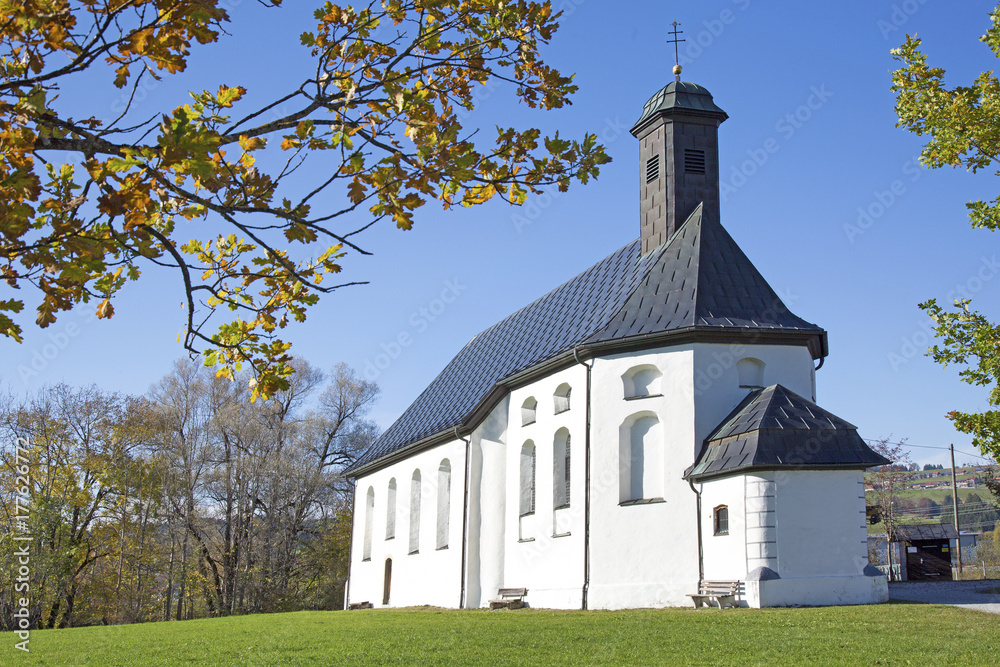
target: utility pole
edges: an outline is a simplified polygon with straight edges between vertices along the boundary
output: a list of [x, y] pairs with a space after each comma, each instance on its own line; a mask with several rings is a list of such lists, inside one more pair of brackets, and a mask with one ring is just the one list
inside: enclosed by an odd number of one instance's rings
[[954, 447], [951, 443], [949, 447], [951, 456], [953, 492], [953, 498], [954, 520], [955, 528], [958, 535], [957, 543], [958, 559], [958, 567], [959, 575], [961, 578], [963, 567], [961, 545], [961, 539], [959, 523], [956, 470], [954, 454]]

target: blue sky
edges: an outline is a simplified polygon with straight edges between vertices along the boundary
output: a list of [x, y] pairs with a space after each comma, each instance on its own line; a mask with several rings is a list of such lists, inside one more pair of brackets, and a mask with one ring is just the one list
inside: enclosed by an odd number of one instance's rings
[[[289, 336], [297, 353], [325, 369], [342, 360], [377, 380], [384, 392], [372, 416], [386, 428], [472, 336], [583, 270], [638, 235], [638, 145], [628, 131], [647, 98], [672, 79], [673, 47], [665, 42], [671, 21], [682, 23], [684, 79], [706, 86], [730, 118], [720, 129], [724, 225], [794, 313], [828, 330], [831, 354], [817, 376], [819, 404], [858, 426], [863, 437], [907, 438], [916, 445], [975, 451], [943, 415], [951, 409], [985, 409], [986, 392], [960, 383], [953, 369], [942, 369], [923, 355], [930, 342], [928, 321], [916, 304], [931, 297], [947, 302], [964, 289], [977, 307], [1000, 320], [997, 238], [967, 225], [965, 201], [995, 197], [1000, 186], [992, 174], [919, 167], [920, 139], [894, 127], [890, 50], [909, 32], [919, 33], [934, 65], [947, 68], [949, 84], [965, 83], [997, 62], [978, 38], [987, 29], [991, 2], [925, 0], [818, 3], [723, 0], [687, 2], [555, 0], [565, 12], [561, 28], [544, 53], [551, 64], [575, 74], [580, 90], [570, 108], [538, 113], [512, 103], [506, 86], [484, 92], [481, 110], [467, 124], [535, 126], [577, 137], [588, 131], [599, 134], [614, 160], [593, 184], [531, 199], [521, 210], [498, 203], [446, 213], [430, 204], [419, 210], [413, 232], [378, 226], [365, 239], [373, 257], [348, 256], [343, 278], [371, 282], [326, 297]], [[130, 286], [117, 302], [113, 321], [98, 321], [84, 312], [67, 314], [45, 332], [30, 328], [22, 346], [4, 340], [3, 382], [17, 395], [60, 382], [141, 394], [184, 352], [175, 339], [182, 326], [181, 285], [163, 271], [148, 271], [149, 280]], [[253, 3], [231, 0], [232, 36], [208, 48], [196, 49], [188, 73], [144, 89], [138, 106], [149, 113], [186, 102], [186, 90], [241, 84], [260, 101], [287, 88], [310, 63], [297, 35], [311, 23], [311, 3], [292, 3], [277, 13]], [[81, 85], [64, 90], [63, 104], [108, 118], [122, 102], [112, 87]], [[947, 451], [914, 447], [913, 460], [947, 464]], [[959, 463], [978, 459], [958, 453]]]

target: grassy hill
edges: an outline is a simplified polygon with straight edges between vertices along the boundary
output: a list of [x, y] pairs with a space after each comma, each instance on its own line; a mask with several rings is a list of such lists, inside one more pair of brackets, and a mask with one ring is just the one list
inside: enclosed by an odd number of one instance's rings
[[[897, 515], [901, 523], [923, 524], [952, 523], [954, 514], [952, 508], [951, 469], [905, 472], [897, 473], [904, 487], [896, 493]], [[982, 465], [955, 469], [958, 484], [972, 480], [978, 481], [974, 488], [957, 488], [960, 522], [962, 530], [985, 531], [992, 530], [1000, 519], [1000, 510], [993, 506], [995, 499], [982, 481], [987, 475]], [[868, 527], [868, 534], [885, 533], [884, 526], [880, 523]], [[875, 494], [866, 490], [866, 501], [870, 506], [877, 502]], [[867, 473], [866, 484], [870, 485], [875, 481], [873, 473]], [[919, 488], [928, 484], [935, 484], [937, 488]], [[927, 506], [926, 500], [932, 501], [937, 507]]]
[[996, 664], [1000, 659], [1000, 616], [947, 607], [912, 604], [893, 604], [863, 607], [705, 610], [681, 609], [598, 612], [525, 610], [492, 612], [425, 609], [342, 612], [306, 612], [110, 627], [96, 627], [31, 632], [30, 655], [14, 650], [14, 635], [6, 632], [0, 665], [99, 665], [103, 667], [142, 665], [350, 665], [393, 664], [462, 665], [533, 664], [575, 665], [750, 664], [785, 665], [820, 664]]

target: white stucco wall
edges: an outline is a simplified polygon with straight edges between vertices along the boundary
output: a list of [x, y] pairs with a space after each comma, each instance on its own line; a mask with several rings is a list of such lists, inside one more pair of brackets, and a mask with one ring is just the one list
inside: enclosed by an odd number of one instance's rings
[[886, 578], [868, 566], [863, 471], [816, 471], [802, 470], [760, 474], [748, 477], [748, 487], [752, 479], [771, 482], [774, 490], [774, 511], [777, 541], [777, 569], [780, 579], [747, 584], [747, 596], [752, 606], [823, 605], [866, 604], [885, 602], [888, 598]]
[[867, 524], [865, 512], [863, 473], [859, 471], [807, 471], [774, 472], [773, 477], [776, 489], [776, 515], [778, 530], [778, 573], [784, 578], [825, 575], [854, 575], [862, 573], [867, 563]]
[[[506, 524], [503, 587], [528, 588], [527, 602], [530, 606], [554, 608], [581, 608], [583, 586], [584, 532], [586, 393], [586, 368], [576, 365], [511, 392], [506, 459]], [[564, 427], [570, 433], [570, 506], [555, 511], [553, 488], [553, 448], [556, 432]], [[536, 491], [535, 514], [525, 517], [519, 517], [520, 455], [522, 447], [529, 439], [534, 443], [536, 455]], [[569, 410], [555, 414], [553, 395], [564, 382], [572, 387]], [[537, 401], [534, 424], [522, 425], [521, 407], [530, 396]], [[484, 592], [495, 598], [496, 589]]]
[[[745, 580], [747, 570], [747, 556], [745, 508], [745, 477], [741, 475], [711, 481], [699, 486], [702, 494], [702, 525], [704, 560], [704, 577], [708, 580]], [[729, 514], [729, 532], [725, 535], [716, 535], [714, 531], [714, 512], [716, 508], [723, 505], [727, 506]]]
[[[382, 606], [385, 560], [392, 558], [391, 594], [388, 607], [397, 607], [427, 604], [448, 607], [458, 607], [460, 600], [465, 458], [465, 442], [455, 440], [415, 454], [407, 459], [357, 479], [355, 495], [355, 513], [349, 598], [350, 603], [370, 601], [377, 607]], [[436, 549], [436, 539], [439, 465], [447, 458], [451, 466], [448, 549]], [[421, 473], [421, 497], [419, 543], [419, 553], [409, 554], [411, 478], [418, 468]], [[371, 560], [363, 560], [366, 495], [370, 487], [375, 494]], [[393, 477], [397, 482], [395, 537], [386, 541], [387, 498], [389, 482]]]
[[498, 589], [503, 587], [506, 526], [506, 447], [510, 402], [508, 396], [499, 403], [485, 422], [474, 430], [470, 437], [470, 478], [466, 596], [465, 605], [468, 609], [488, 605], [489, 600], [494, 598]]
[[[693, 462], [694, 410], [691, 382], [694, 364], [694, 351], [691, 345], [672, 348], [602, 357], [594, 360], [593, 375], [591, 547], [591, 573], [588, 600], [589, 608], [619, 608], [682, 605], [687, 601], [686, 595], [696, 588], [698, 577], [695, 495], [682, 478], [683, 470]], [[659, 435], [662, 439], [662, 503], [621, 505], [620, 453], [621, 427], [636, 415], [654, 413], [660, 422]], [[660, 395], [625, 400], [622, 378], [631, 367], [652, 364], [661, 372]]]

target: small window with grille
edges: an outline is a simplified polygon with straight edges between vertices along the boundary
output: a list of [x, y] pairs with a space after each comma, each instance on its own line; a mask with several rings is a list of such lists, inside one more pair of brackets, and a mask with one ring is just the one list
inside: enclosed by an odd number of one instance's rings
[[722, 505], [715, 508], [714, 513], [714, 535], [729, 535], [729, 523], [728, 506]]

